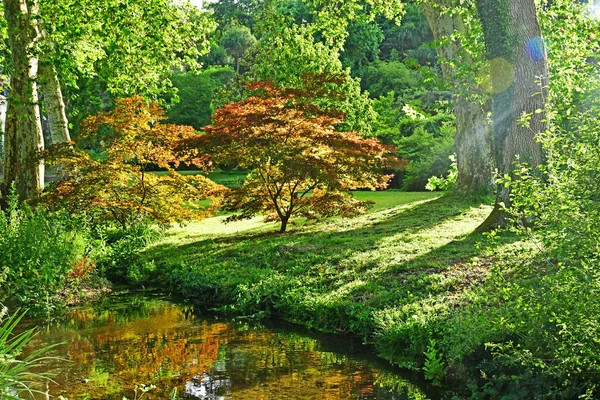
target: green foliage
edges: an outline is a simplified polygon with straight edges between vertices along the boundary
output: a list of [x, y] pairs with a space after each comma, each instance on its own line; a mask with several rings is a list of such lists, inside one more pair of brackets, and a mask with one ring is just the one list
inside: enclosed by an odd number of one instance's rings
[[432, 191], [438, 190], [445, 191], [451, 190], [456, 182], [458, 176], [456, 158], [454, 154], [449, 157], [452, 162], [451, 166], [446, 177], [442, 177], [434, 176], [430, 177], [426, 186], [426, 189]]
[[228, 82], [231, 78], [233, 71], [230, 67], [212, 67], [208, 69], [195, 72], [188, 72], [172, 75], [173, 84], [177, 91], [177, 98], [173, 100], [168, 112], [168, 121], [174, 124], [191, 126], [198, 130], [208, 124], [212, 115], [211, 105], [213, 98], [213, 91], [218, 87]]
[[409, 161], [409, 166], [401, 181], [395, 184], [411, 190], [424, 190], [430, 175], [445, 175], [450, 166], [448, 158], [453, 152], [454, 134], [454, 117], [450, 105], [450, 94], [444, 90], [440, 80], [431, 69], [400, 61], [378, 61], [364, 66], [360, 71], [364, 87], [380, 97], [374, 101], [373, 108], [379, 114], [372, 128], [372, 135], [378, 138], [384, 143], [394, 145], [400, 157]]
[[10, 200], [8, 209], [4, 212], [0, 212], [0, 270], [4, 270], [6, 275], [6, 283], [0, 286], [0, 299], [28, 307], [33, 313], [48, 313], [63, 303], [60, 294], [68, 284], [75, 285], [77, 281], [85, 278], [93, 270], [97, 243], [91, 237], [85, 219], [77, 220], [72, 218], [64, 211], [51, 213], [43, 209], [35, 210], [25, 204], [19, 209], [17, 196], [13, 193]]
[[228, 55], [226, 50], [221, 46], [215, 43], [211, 43], [210, 49], [209, 53], [201, 57], [200, 59], [203, 65], [208, 67], [215, 66], [224, 66], [233, 64], [234, 60]]
[[240, 73], [240, 61], [256, 44], [258, 42], [248, 27], [244, 26], [233, 26], [224, 32], [219, 44], [226, 50], [227, 54], [231, 56], [235, 61], [235, 66], [236, 72]]
[[[348, 70], [343, 69], [338, 50], [315, 40], [314, 29], [309, 26], [293, 26], [283, 28], [276, 36], [261, 42], [252, 67], [252, 74], [257, 80], [272, 81], [277, 85], [284, 88], [303, 89], [303, 77], [308, 74], [335, 74], [345, 77], [333, 84], [329, 83], [329, 88], [345, 95], [336, 99], [321, 99], [329, 104], [334, 106], [337, 111], [345, 114], [344, 122], [336, 129], [346, 131], [357, 131], [370, 134], [372, 124], [377, 116], [372, 107], [372, 103], [367, 94], [361, 91], [360, 81], [351, 77]], [[314, 97], [319, 96], [315, 92]]]
[[419, 5], [412, 3], [407, 3], [405, 6], [405, 12], [400, 25], [390, 21], [380, 18], [377, 21], [384, 35], [384, 39], [381, 44], [380, 48], [382, 60], [411, 58], [418, 60], [421, 65], [434, 65], [436, 57], [435, 49], [429, 48], [427, 44], [433, 41], [433, 36], [426, 19], [423, 14]]
[[431, 381], [436, 386], [441, 385], [441, 381], [444, 377], [446, 373], [445, 370], [445, 363], [446, 362], [442, 361], [443, 356], [437, 347], [437, 343], [435, 339], [430, 339], [430, 341], [427, 350], [424, 354], [426, 358], [424, 363], [423, 370], [425, 373], [425, 378]]
[[454, 152], [454, 135], [455, 129], [451, 126], [444, 126], [441, 130], [441, 135], [438, 137], [422, 128], [417, 128], [411, 136], [399, 138], [396, 142], [398, 153], [410, 162], [404, 176], [404, 187], [409, 190], [424, 190], [431, 176], [437, 176], [446, 177], [451, 168], [452, 162], [450, 157]]
[[405, 3], [396, 1], [381, 1], [369, 0], [365, 1], [349, 0], [340, 1], [310, 0], [305, 2], [311, 13], [316, 16], [313, 25], [316, 30], [324, 37], [326, 42], [334, 47], [342, 48], [348, 34], [347, 28], [349, 23], [354, 21], [363, 22], [372, 22], [377, 16], [381, 16], [389, 20], [399, 24], [404, 12]]
[[345, 43], [341, 57], [343, 66], [352, 70], [356, 70], [366, 63], [376, 61], [379, 57], [379, 47], [384, 37], [383, 33], [377, 23], [353, 23], [348, 28], [348, 38]]
[[264, 0], [217, 0], [219, 1], [209, 3], [208, 7], [212, 12], [213, 17], [220, 27], [224, 27], [240, 25], [253, 28], [256, 23], [264, 4]]
[[368, 90], [370, 96], [377, 98], [387, 95], [390, 91], [394, 92], [396, 96], [407, 97], [415, 92], [413, 91], [418, 88], [422, 79], [417, 72], [411, 69], [402, 62], [393, 60], [389, 61], [377, 61], [365, 65], [359, 72], [361, 79], [361, 85], [364, 90]]
[[33, 371], [43, 364], [47, 357], [43, 357], [53, 346], [37, 349], [26, 356], [22, 355], [24, 347], [30, 343], [35, 335], [35, 329], [30, 329], [16, 334], [15, 329], [26, 313], [17, 312], [9, 316], [7, 310], [0, 302], [0, 397], [4, 400], [21, 400], [25, 394], [33, 397], [35, 393], [43, 395], [40, 386], [51, 380], [48, 374], [41, 374]]
[[79, 79], [98, 77], [104, 89], [114, 96], [137, 95], [160, 96], [170, 89], [169, 77], [174, 69], [197, 66], [197, 57], [209, 51], [208, 34], [215, 28], [215, 24], [208, 14], [200, 11], [190, 3], [172, 3], [162, 0], [127, 1], [115, 0], [101, 2], [64, 0], [57, 2], [41, 2], [39, 24], [44, 33], [40, 48], [43, 60], [49, 60], [56, 67], [63, 84], [77, 90]]
[[103, 246], [102, 251], [99, 255], [97, 264], [99, 272], [105, 277], [109, 279], [113, 282], [126, 282], [138, 279], [140, 274], [139, 269], [141, 267], [138, 262], [140, 251], [163, 236], [163, 231], [156, 227], [142, 221], [124, 228], [107, 224], [98, 226], [95, 233], [102, 241]]

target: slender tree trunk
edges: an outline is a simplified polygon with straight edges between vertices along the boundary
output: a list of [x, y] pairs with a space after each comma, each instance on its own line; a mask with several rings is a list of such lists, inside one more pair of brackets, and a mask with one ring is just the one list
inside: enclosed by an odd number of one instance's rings
[[442, 60], [442, 71], [444, 78], [452, 83], [455, 91], [453, 105], [456, 122], [455, 150], [457, 158], [458, 177], [457, 182], [457, 189], [460, 193], [468, 195], [475, 194], [488, 194], [493, 192], [494, 188], [493, 173], [494, 165], [491, 148], [491, 127], [486, 117], [492, 104], [488, 103], [481, 105], [467, 101], [462, 91], [466, 89], [457, 76], [456, 68], [452, 67], [452, 63], [471, 62], [465, 55], [459, 42], [451, 36], [455, 33], [465, 31], [460, 15], [450, 15], [452, 0], [428, 0], [422, 3], [422, 9], [436, 41], [442, 43], [438, 48], [438, 55]]
[[44, 166], [39, 157], [39, 152], [43, 150], [43, 140], [39, 109], [36, 79], [38, 70], [38, 59], [36, 53], [36, 45], [39, 35], [36, 22], [33, 16], [37, 14], [37, 5], [34, 0], [3, 0], [4, 12], [8, 27], [8, 34], [10, 42], [13, 68], [8, 103], [5, 140], [5, 169], [4, 181], [8, 188], [14, 181], [20, 198], [24, 200], [36, 196], [43, 189], [44, 179]]
[[287, 228], [288, 220], [289, 222], [289, 218], [288, 216], [285, 216], [281, 217], [281, 225], [279, 233], [285, 233]]
[[[507, 174], [512, 176], [516, 162], [524, 162], [535, 168], [543, 163], [543, 152], [540, 144], [534, 136], [546, 128], [544, 111], [547, 99], [548, 65], [534, 0], [477, 0], [477, 6], [484, 33], [484, 37], [490, 65], [490, 77], [494, 94], [492, 102], [493, 141], [496, 165], [501, 175]], [[506, 215], [502, 206], [510, 206], [510, 189], [501, 185], [498, 189], [495, 209], [478, 230], [488, 230], [505, 224]], [[524, 124], [519, 122], [523, 115], [528, 115], [529, 120]]]
[[66, 114], [66, 108], [56, 70], [49, 62], [41, 62], [39, 69], [39, 79], [41, 86], [41, 90], [43, 97], [43, 101], [46, 107], [48, 115], [51, 139], [51, 143], [54, 144], [70, 141], [70, 135], [68, 127], [68, 122]]

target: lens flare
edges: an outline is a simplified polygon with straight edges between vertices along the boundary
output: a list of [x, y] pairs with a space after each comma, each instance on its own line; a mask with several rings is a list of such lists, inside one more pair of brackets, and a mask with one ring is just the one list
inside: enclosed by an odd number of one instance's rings
[[515, 70], [511, 63], [502, 58], [495, 58], [487, 62], [485, 66], [478, 75], [481, 88], [486, 92], [492, 94], [498, 94], [509, 88], [514, 83], [515, 75]]
[[535, 62], [541, 61], [546, 58], [544, 41], [539, 37], [535, 37], [528, 40], [525, 46], [525, 51], [528, 56]]

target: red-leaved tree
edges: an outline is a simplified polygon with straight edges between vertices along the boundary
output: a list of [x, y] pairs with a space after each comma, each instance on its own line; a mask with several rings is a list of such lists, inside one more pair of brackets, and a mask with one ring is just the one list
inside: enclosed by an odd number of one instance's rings
[[399, 161], [392, 156], [391, 149], [384, 147], [375, 139], [366, 139], [357, 133], [336, 131], [335, 127], [343, 122], [343, 115], [324, 108], [323, 92], [318, 93], [320, 107], [313, 101], [315, 93], [314, 86], [308, 80], [319, 81], [323, 78], [306, 76], [306, 89], [282, 90], [269, 83], [261, 82], [249, 84], [253, 95], [242, 101], [228, 104], [215, 112], [211, 125], [204, 128], [205, 133], [186, 143], [207, 152], [215, 163], [232, 165], [251, 170], [241, 187], [231, 189], [224, 203], [224, 209], [240, 212], [230, 219], [248, 218], [258, 213], [266, 215], [267, 221], [279, 220], [281, 224], [280, 232], [284, 233], [291, 218], [301, 216], [311, 219], [336, 215], [351, 216], [365, 211], [372, 203], [355, 200], [349, 191], [360, 188], [376, 190], [386, 187], [391, 176], [381, 173], [385, 167], [394, 166], [398, 169]]

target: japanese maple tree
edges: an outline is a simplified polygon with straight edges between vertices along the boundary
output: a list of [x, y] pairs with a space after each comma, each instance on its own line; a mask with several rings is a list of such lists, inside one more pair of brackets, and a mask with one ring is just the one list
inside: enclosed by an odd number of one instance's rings
[[[114, 110], [89, 117], [83, 123], [77, 148], [68, 143], [52, 146], [46, 154], [47, 163], [58, 166], [62, 172], [58, 176], [53, 189], [43, 196], [47, 205], [69, 209], [73, 213], [86, 212], [101, 220], [115, 220], [124, 227], [138, 219], [146, 218], [159, 223], [200, 219], [210, 214], [213, 208], [198, 205], [198, 201], [209, 197], [218, 204], [221, 187], [201, 175], [185, 176], [177, 173], [175, 169], [182, 162], [202, 165], [203, 161], [177, 149], [182, 141], [194, 137], [196, 133], [192, 127], [161, 123], [166, 119], [165, 112], [158, 103], [148, 103], [139, 96], [118, 100]], [[99, 144], [103, 150], [94, 158], [83, 149], [92, 143]], [[167, 171], [166, 175], [160, 176], [148, 170], [155, 165]]]
[[339, 132], [334, 128], [343, 122], [343, 115], [323, 107], [325, 90], [319, 92], [312, 84], [323, 79], [317, 76], [305, 76], [305, 89], [282, 89], [265, 82], [252, 83], [249, 88], [253, 94], [243, 101], [231, 103], [216, 111], [211, 125], [204, 128], [205, 133], [188, 143], [208, 152], [215, 163], [239, 166], [251, 170], [241, 187], [231, 189], [224, 203], [224, 209], [241, 212], [228, 219], [248, 218], [258, 213], [266, 215], [267, 221], [279, 220], [281, 224], [280, 232], [284, 233], [291, 218], [301, 216], [311, 219], [336, 215], [348, 216], [363, 212], [370, 206], [371, 202], [357, 201], [348, 191], [359, 188], [372, 189], [385, 188], [391, 176], [382, 174], [383, 168], [399, 162], [391, 154], [391, 149], [384, 147], [375, 139], [366, 139], [356, 132]]

